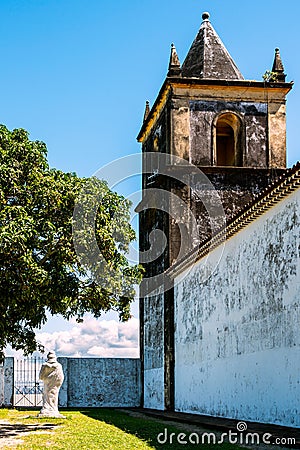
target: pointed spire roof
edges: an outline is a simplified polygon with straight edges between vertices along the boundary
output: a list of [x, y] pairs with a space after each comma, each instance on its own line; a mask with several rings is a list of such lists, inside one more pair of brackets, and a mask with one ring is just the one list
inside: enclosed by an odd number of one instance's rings
[[149, 101], [146, 101], [144, 116], [143, 121], [145, 122], [150, 112], [150, 105]]
[[181, 74], [181, 67], [177, 52], [175, 47], [173, 43], [171, 45], [171, 49], [169, 65], [168, 72], [167, 76], [180, 76]]
[[203, 19], [200, 29], [190, 49], [182, 66], [182, 77], [194, 77], [206, 79], [240, 80], [244, 80], [244, 78], [216, 32], [209, 21], [210, 13], [203, 13], [202, 17]]
[[285, 82], [286, 76], [284, 73], [284, 68], [280, 54], [279, 48], [276, 48], [275, 51], [274, 64], [273, 62], [272, 73], [273, 71], [276, 75], [276, 81], [279, 82]]

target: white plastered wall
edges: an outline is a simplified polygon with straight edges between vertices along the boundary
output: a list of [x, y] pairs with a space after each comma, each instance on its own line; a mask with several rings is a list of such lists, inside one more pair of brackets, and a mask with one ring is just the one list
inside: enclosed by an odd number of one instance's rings
[[[220, 248], [211, 253], [208, 261], [200, 260], [192, 268], [177, 277], [175, 290], [175, 410], [180, 411], [294, 426], [300, 426], [300, 278], [299, 249], [300, 215], [300, 190], [298, 189], [226, 242], [219, 262]], [[214, 267], [213, 274], [208, 280], [204, 281], [207, 265]]]

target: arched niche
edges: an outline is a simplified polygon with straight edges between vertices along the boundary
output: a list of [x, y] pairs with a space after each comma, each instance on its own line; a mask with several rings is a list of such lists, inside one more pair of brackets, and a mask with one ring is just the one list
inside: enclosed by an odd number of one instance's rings
[[213, 152], [213, 164], [219, 166], [242, 166], [242, 119], [236, 114], [232, 112], [223, 112], [215, 118], [213, 126], [213, 143], [214, 147]]

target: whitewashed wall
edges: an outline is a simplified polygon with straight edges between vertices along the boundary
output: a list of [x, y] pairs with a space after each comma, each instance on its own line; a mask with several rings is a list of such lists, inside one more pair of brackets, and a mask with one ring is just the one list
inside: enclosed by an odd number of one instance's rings
[[[59, 406], [64, 407], [139, 407], [141, 403], [141, 383], [140, 360], [132, 358], [71, 358], [61, 357], [57, 360], [62, 364], [65, 378], [59, 394]], [[13, 402], [14, 372], [14, 357], [6, 357], [3, 365], [0, 365], [0, 406], [11, 406]]]
[[131, 358], [61, 358], [57, 360], [62, 364], [65, 378], [59, 394], [59, 405], [63, 407], [136, 407], [140, 406], [141, 398], [140, 360]]
[[[300, 208], [300, 190], [298, 190], [227, 241], [222, 258], [209, 280], [203, 282], [203, 261], [197, 262], [190, 272], [181, 274], [176, 281], [180, 282], [175, 289], [175, 410], [293, 426], [300, 426], [300, 266], [299, 262]], [[217, 251], [211, 254], [210, 263], [217, 262]]]
[[0, 366], [0, 406], [4, 405], [4, 368], [2, 363]]
[[14, 370], [14, 357], [7, 357], [4, 361], [0, 366], [0, 406], [11, 406], [13, 402], [13, 398], [14, 376], [13, 374]]
[[158, 410], [164, 409], [164, 338], [163, 334], [164, 328], [164, 298], [163, 294], [158, 294], [158, 295], [150, 297], [144, 299], [144, 408], [160, 409]]

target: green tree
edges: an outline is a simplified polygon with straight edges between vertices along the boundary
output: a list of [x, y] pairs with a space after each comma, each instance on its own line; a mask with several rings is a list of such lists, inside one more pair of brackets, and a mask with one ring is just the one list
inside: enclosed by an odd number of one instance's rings
[[[87, 311], [98, 317], [104, 311], [117, 310], [122, 321], [127, 320], [130, 316], [130, 304], [134, 297], [134, 285], [141, 280], [141, 267], [130, 265], [125, 256], [131, 241], [135, 239], [135, 233], [129, 222], [129, 202], [123, 197], [111, 191], [105, 182], [97, 179], [83, 179], [72, 173], [66, 173], [48, 167], [46, 145], [39, 141], [30, 141], [27, 132], [22, 129], [8, 130], [4, 125], [0, 125], [0, 359], [4, 357], [4, 348], [10, 343], [14, 349], [23, 349], [26, 355], [40, 347], [36, 340], [34, 328], [40, 328], [46, 321], [46, 313], [59, 314], [66, 318], [76, 317], [79, 322]], [[81, 202], [77, 207], [77, 246], [81, 255], [86, 255], [86, 262], [82, 256], [79, 260], [75, 250], [72, 231], [74, 206], [79, 195]], [[78, 219], [85, 223], [91, 214], [91, 208], [96, 211], [96, 220], [92, 227], [80, 229]], [[90, 258], [91, 235], [94, 235], [102, 257]], [[94, 199], [91, 207], [90, 196]], [[95, 198], [97, 202], [95, 210]]]

